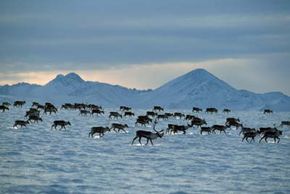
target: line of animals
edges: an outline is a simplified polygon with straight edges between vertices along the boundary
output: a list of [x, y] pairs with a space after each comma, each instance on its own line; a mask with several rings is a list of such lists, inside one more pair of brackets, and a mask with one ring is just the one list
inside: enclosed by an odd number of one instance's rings
[[[154, 106], [152, 110], [146, 112], [146, 115], [138, 115], [134, 126], [144, 126], [152, 124], [154, 132], [142, 130], [136, 130], [136, 136], [133, 138], [132, 145], [137, 138], [140, 144], [142, 144], [141, 139], [144, 138], [147, 140], [146, 145], [150, 142], [153, 146], [153, 139], [162, 138], [166, 134], [175, 134], [181, 132], [185, 134], [188, 129], [194, 127], [200, 129], [200, 134], [207, 133], [209, 134], [218, 132], [226, 134], [226, 129], [233, 127], [237, 129], [241, 128], [239, 135], [243, 135], [242, 141], [246, 140], [248, 142], [255, 141], [255, 137], [259, 135], [261, 136], [259, 143], [264, 139], [267, 143], [268, 138], [273, 138], [275, 142], [279, 143], [282, 132], [275, 127], [258, 128], [260, 129], [244, 127], [238, 118], [228, 117], [224, 125], [214, 125], [210, 127], [202, 125], [207, 125], [207, 122], [203, 119], [196, 116], [179, 112], [170, 113], [168, 112], [164, 112], [164, 108], [160, 106]], [[13, 127], [18, 127], [16, 126], [25, 127], [31, 123], [37, 123], [43, 121], [40, 115], [41, 110], [45, 114], [57, 113], [59, 111], [54, 104], [48, 102], [42, 105], [37, 102], [33, 102], [31, 108], [26, 112], [25, 117], [28, 120], [16, 120]], [[70, 110], [79, 110], [79, 115], [104, 115], [105, 113], [102, 107], [94, 104], [74, 103], [75, 104], [66, 103], [61, 106], [61, 109]], [[126, 132], [125, 128], [129, 128], [128, 124], [112, 123], [110, 128], [102, 126], [92, 127], [89, 133], [89, 137], [93, 137], [97, 133], [101, 138], [107, 132], [112, 130], [116, 132], [122, 131]], [[118, 119], [124, 117], [133, 117], [135, 115], [131, 107], [124, 106], [120, 106], [119, 111], [113, 112], [109, 112], [109, 119]], [[168, 127], [164, 130], [157, 131], [155, 128], [156, 124], [161, 120], [167, 120], [170, 118], [183, 119], [187, 121], [187, 125], [168, 124]], [[59, 130], [66, 129], [66, 126], [71, 126], [70, 121], [59, 120], [55, 120], [50, 128], [55, 130], [59, 126]], [[9, 109], [10, 103], [8, 102], [3, 102], [0, 106], [0, 110], [4, 112]], [[23, 101], [15, 101], [13, 104], [14, 107], [21, 107], [27, 102]], [[206, 108], [205, 113], [217, 113], [219, 109], [213, 108]], [[290, 121], [281, 121], [279, 127], [290, 126]], [[195, 113], [204, 111], [201, 108], [193, 107], [192, 112]], [[263, 114], [270, 114], [274, 112], [269, 109], [264, 109]], [[232, 111], [229, 109], [224, 109], [222, 113], [228, 113]]]

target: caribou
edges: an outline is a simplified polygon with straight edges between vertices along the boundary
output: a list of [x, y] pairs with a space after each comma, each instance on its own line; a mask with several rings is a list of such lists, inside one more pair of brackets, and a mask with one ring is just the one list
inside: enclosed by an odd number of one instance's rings
[[185, 117], [185, 114], [178, 112], [176, 112], [172, 115], [177, 119], [181, 119]]
[[227, 126], [221, 125], [214, 125], [210, 128], [212, 128], [212, 132], [216, 133], [214, 132], [217, 130], [221, 132], [219, 133], [224, 132], [226, 135], [226, 131], [225, 131], [227, 128]]
[[243, 133], [244, 137], [242, 139], [243, 142], [245, 138], [247, 142], [249, 142], [248, 139], [249, 138], [251, 138], [251, 141], [255, 141], [255, 137], [256, 137], [258, 133], [255, 131], [248, 131]]
[[98, 109], [92, 109], [91, 111], [91, 115], [97, 114], [97, 116], [105, 113], [103, 112], [105, 111]]
[[151, 132], [149, 131], [141, 130], [137, 130], [136, 133], [136, 135], [132, 141], [131, 145], [133, 145], [134, 141], [138, 138], [140, 139], [138, 140], [141, 145], [142, 145], [141, 139], [144, 138], [148, 139], [147, 140], [147, 143], [144, 145], [147, 145], [149, 141], [150, 141], [153, 146], [153, 144], [152, 140], [159, 138], [157, 137], [162, 138], [164, 134], [163, 131], [164, 130], [156, 131], [155, 129], [156, 133]]
[[168, 116], [164, 114], [160, 114], [162, 115], [157, 115], [157, 118], [155, 118], [159, 121], [160, 120], [168, 120]]
[[3, 102], [2, 105], [8, 107], [11, 105], [9, 102]]
[[207, 132], [209, 135], [212, 131], [212, 128], [210, 127], [201, 127], [200, 132], [201, 135], [203, 132]]
[[290, 126], [290, 121], [281, 121], [280, 127], [289, 126]]
[[9, 108], [8, 107], [4, 105], [0, 105], [0, 111], [1, 109], [3, 113], [4, 112], [7, 110], [9, 110]]
[[202, 112], [202, 109], [197, 107], [193, 107], [192, 112]]
[[268, 143], [267, 139], [269, 138], [273, 138], [275, 143], [276, 143], [276, 139], [278, 139], [277, 143], [281, 142], [280, 141], [279, 135], [280, 136], [282, 135], [282, 131], [281, 130], [277, 130], [277, 129], [275, 130], [269, 130], [264, 132], [262, 137], [259, 141], [259, 144], [264, 138], [267, 143]]
[[36, 107], [40, 104], [37, 102], [32, 102], [32, 106], [30, 107]]
[[100, 126], [98, 127], [92, 127], [90, 133], [89, 132], [89, 137], [93, 137], [95, 133], [99, 134], [100, 137], [104, 136], [104, 133], [111, 130], [110, 129], [109, 127], [104, 127]]
[[15, 107], [21, 107], [27, 102], [25, 101], [15, 101], [13, 105]]
[[130, 107], [124, 106], [120, 106], [120, 111], [129, 111], [133, 109]]
[[60, 125], [60, 129], [59, 130], [63, 129], [64, 128], [65, 130], [67, 125], [71, 126], [71, 123], [68, 121], [60, 120], [56, 120], [52, 123], [54, 124], [51, 126], [51, 130], [52, 128], [56, 129], [58, 125], [59, 127]]
[[217, 113], [219, 111], [215, 108], [207, 108], [206, 111], [206, 113]]
[[269, 114], [273, 113], [273, 110], [269, 109], [264, 109], [263, 113], [265, 114]]
[[117, 128], [119, 133], [121, 129], [123, 131], [126, 133], [125, 127], [126, 128], [128, 128], [128, 125], [126, 124], [112, 123], [110, 130], [112, 129], [113, 130], [116, 132], [118, 132], [116, 130]]
[[22, 127], [26, 127], [27, 124], [29, 124], [29, 121], [20, 120], [16, 120], [13, 126], [14, 127], [20, 126], [22, 129]]
[[147, 111], [146, 114], [149, 118], [150, 115], [150, 117], [154, 117], [158, 114], [152, 111]]
[[34, 122], [38, 123], [40, 120], [42, 122], [43, 121], [41, 117], [40, 119], [40, 117], [35, 115], [31, 115], [30, 117], [29, 115], [28, 122], [34, 121], [32, 122], [36, 123]]
[[38, 116], [39, 118], [40, 112], [40, 111], [36, 109], [32, 108], [30, 110], [26, 111], [25, 117], [36, 116]]
[[131, 117], [135, 116], [135, 115], [133, 112], [129, 111], [125, 111], [124, 113], [124, 117], [128, 117], [126, 116]]
[[154, 106], [153, 109], [153, 111], [159, 111], [157, 112], [163, 111], [165, 111], [163, 110], [165, 109], [160, 106]]
[[187, 126], [183, 125], [173, 125], [171, 131], [171, 133], [175, 134], [179, 132], [180, 131], [182, 131], [184, 135], [185, 133], [186, 135], [186, 130], [190, 128], [191, 127], [193, 126], [188, 124]]
[[203, 119], [196, 117], [195, 118], [191, 120], [191, 124], [192, 126], [201, 127], [203, 125], [207, 125], [207, 122]]
[[231, 111], [232, 110], [225, 108], [227, 109], [223, 109], [223, 113], [230, 113]]
[[135, 125], [139, 124], [145, 126], [147, 125], [145, 124], [148, 124], [152, 122], [152, 119], [150, 118], [146, 115], [144, 116], [138, 116], [137, 121], [136, 119]]
[[240, 122], [239, 118], [235, 118], [229, 117], [231, 118], [227, 118], [225, 124], [229, 129], [232, 125], [233, 126], [236, 127], [237, 130], [239, 127], [243, 127], [243, 126]]
[[122, 118], [122, 115], [120, 113], [116, 112], [110, 112], [109, 117], [110, 119], [114, 118], [119, 119], [117, 118]]
[[240, 130], [239, 135], [247, 133], [252, 132], [258, 133], [258, 131], [254, 128], [242, 127], [241, 132]]

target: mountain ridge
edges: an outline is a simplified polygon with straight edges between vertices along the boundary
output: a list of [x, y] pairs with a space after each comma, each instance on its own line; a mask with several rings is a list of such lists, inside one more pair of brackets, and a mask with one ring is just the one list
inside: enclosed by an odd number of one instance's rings
[[72, 72], [65, 75], [59, 74], [53, 79], [46, 84], [41, 86], [36, 84], [22, 83], [0, 86], [0, 100], [6, 98], [21, 98], [29, 100], [50, 101], [57, 103], [72, 102], [83, 102], [100, 104], [106, 107], [113, 107], [122, 105], [126, 105], [138, 108], [149, 108], [157, 104], [169, 108], [188, 108], [194, 106], [198, 106], [204, 108], [212, 106], [219, 108], [229, 108], [237, 110], [259, 110], [265, 108], [271, 108], [278, 111], [290, 111], [290, 97], [280, 92], [269, 92], [262, 94], [256, 93], [246, 90], [237, 90], [229, 84], [210, 73], [204, 69], [195, 69], [168, 82], [153, 90], [146, 90], [131, 89], [121, 86], [98, 82], [88, 81], [83, 80], [78, 74]]

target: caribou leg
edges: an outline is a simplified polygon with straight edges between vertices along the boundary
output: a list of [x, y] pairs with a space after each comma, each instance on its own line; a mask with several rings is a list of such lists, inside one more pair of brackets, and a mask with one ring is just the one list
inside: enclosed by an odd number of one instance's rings
[[244, 136], [242, 139], [242, 143], [246, 137]]
[[138, 137], [137, 135], [133, 140], [131, 144], [131, 146]]
[[149, 138], [147, 138], [147, 141], [145, 145], [147, 145], [149, 142]]

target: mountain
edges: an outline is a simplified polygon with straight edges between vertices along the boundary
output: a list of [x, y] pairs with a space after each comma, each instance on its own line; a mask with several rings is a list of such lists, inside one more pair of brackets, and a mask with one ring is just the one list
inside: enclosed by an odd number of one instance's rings
[[58, 75], [52, 80], [43, 86], [25, 83], [21, 83], [10, 86], [0, 86], [0, 100], [13, 100], [17, 99], [34, 100], [41, 102], [49, 101], [60, 104], [67, 102], [75, 102], [94, 103], [102, 105], [106, 107], [116, 107], [122, 105], [132, 106], [136, 108], [149, 108], [155, 105], [160, 105], [169, 108], [174, 108], [179, 109], [190, 108], [196, 106], [204, 108], [208, 107], [227, 108], [238, 110], [260, 110], [266, 108], [270, 108], [276, 111], [290, 111], [290, 97], [280, 92], [273, 92], [262, 94], [258, 94], [245, 90], [237, 90], [225, 82], [203, 69], [196, 69], [166, 83], [157, 89], [145, 91], [129, 89], [121, 86], [97, 82], [85, 81], [78, 75], [74, 73], [70, 73], [66, 75]]
[[196, 106], [204, 108], [208, 107], [227, 108], [238, 110], [261, 110], [265, 108], [269, 108], [281, 111], [290, 111], [290, 97], [278, 92], [274, 92], [263, 94], [258, 94], [245, 90], [237, 90], [225, 82], [203, 69], [196, 69], [177, 78], [165, 84], [153, 91], [146, 100], [145, 104], [151, 104], [149, 105], [159, 104], [166, 107], [173, 108], [186, 108]]
[[194, 105], [204, 107], [212, 106], [216, 106], [224, 103], [225, 98], [234, 94], [236, 90], [232, 87], [223, 81], [203, 69], [196, 69], [167, 83], [153, 91], [151, 96], [152, 97], [148, 99], [148, 103], [152, 102], [173, 108], [183, 108]]

